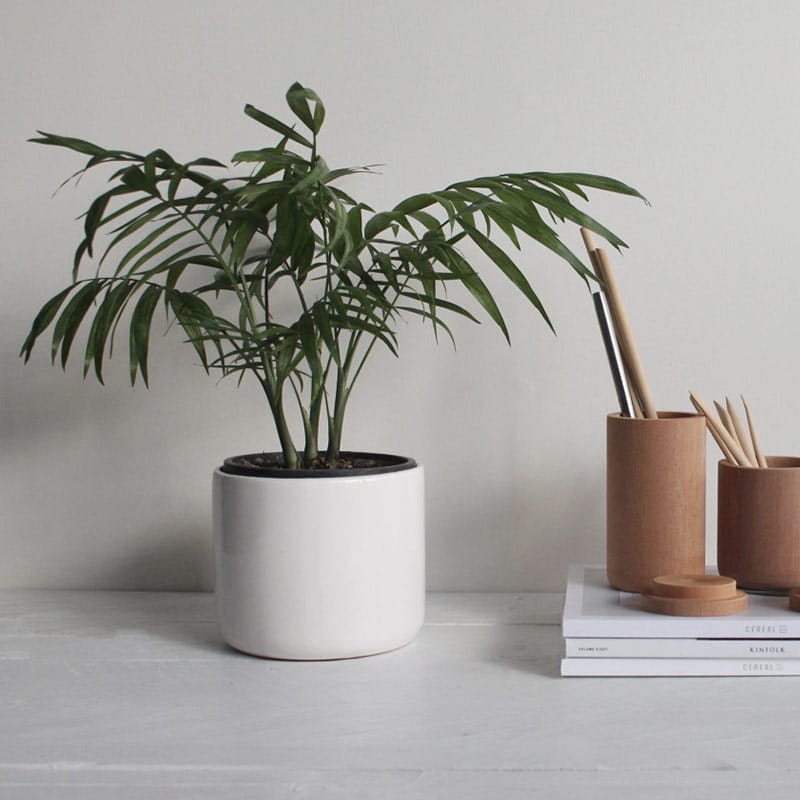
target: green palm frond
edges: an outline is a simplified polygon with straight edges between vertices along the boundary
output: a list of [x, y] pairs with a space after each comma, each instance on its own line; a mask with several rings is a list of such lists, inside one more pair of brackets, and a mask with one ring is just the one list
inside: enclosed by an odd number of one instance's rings
[[[111, 170], [110, 187], [93, 200], [83, 217], [83, 235], [74, 253], [72, 283], [45, 303], [36, 316], [20, 353], [27, 362], [38, 339], [51, 329], [51, 357], [65, 366], [80, 330], [85, 334], [83, 369], [103, 381], [103, 366], [121, 332], [127, 330], [131, 383], [139, 377], [148, 384], [149, 337], [157, 319], [179, 326], [203, 368], [233, 377], [255, 376], [265, 393], [287, 466], [295, 467], [319, 453], [320, 427], [328, 425], [328, 459], [339, 452], [345, 411], [352, 388], [377, 343], [398, 354], [397, 323], [404, 315], [420, 318], [455, 342], [448, 318], [455, 316], [477, 322], [483, 313], [510, 338], [500, 307], [481, 274], [490, 266], [510, 281], [551, 328], [552, 322], [515, 253], [528, 238], [554, 253], [586, 281], [595, 276], [559, 238], [558, 225], [584, 226], [618, 249], [626, 243], [571, 201], [586, 201], [591, 190], [644, 198], [634, 189], [614, 179], [590, 174], [537, 172], [508, 173], [453, 183], [440, 190], [414, 195], [378, 213], [343, 190], [338, 182], [374, 170], [369, 166], [331, 169], [317, 151], [318, 137], [325, 118], [325, 107], [315, 92], [295, 82], [285, 96], [296, 122], [292, 125], [248, 104], [243, 112], [279, 138], [261, 148], [237, 151], [231, 168], [206, 156], [182, 163], [161, 148], [146, 154], [106, 148], [82, 139], [41, 132], [32, 142], [69, 149], [88, 158], [73, 178], [99, 166]], [[298, 450], [287, 422], [285, 403], [290, 399], [299, 404], [306, 446]], [[463, 286], [474, 310], [446, 296], [452, 283]], [[95, 263], [93, 274], [84, 277], [86, 259]]]

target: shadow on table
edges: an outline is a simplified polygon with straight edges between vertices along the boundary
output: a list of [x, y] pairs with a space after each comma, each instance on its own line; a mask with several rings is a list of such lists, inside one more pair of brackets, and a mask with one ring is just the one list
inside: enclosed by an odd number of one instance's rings
[[127, 558], [99, 567], [92, 580], [94, 586], [111, 588], [101, 593], [77, 592], [70, 595], [65, 608], [69, 627], [75, 627], [79, 633], [118, 639], [121, 647], [128, 643], [131, 658], [200, 658], [207, 654], [235, 653], [220, 637], [215, 618], [213, 595], [206, 587], [211, 587], [211, 558], [198, 543], [197, 528], [163, 531], [157, 545], [139, 549]]
[[496, 633], [497, 642], [484, 656], [483, 660], [501, 664], [516, 671], [551, 678], [560, 678], [561, 638], [561, 628], [556, 625], [528, 625], [521, 624], [497, 626]]
[[[187, 526], [183, 530], [163, 531], [157, 546], [141, 547], [125, 560], [121, 560], [94, 576], [93, 585], [115, 587], [114, 591], [100, 593], [76, 592], [70, 596], [62, 615], [68, 627], [82, 634], [103, 639], [103, 648], [97, 654], [134, 659], [181, 659], [196, 660], [225, 653], [231, 657], [249, 658], [230, 647], [222, 640], [216, 624], [213, 593], [197, 589], [211, 586], [211, 555], [197, 544], [203, 537]], [[417, 643], [425, 651], [454, 655], [475, 663], [496, 663], [517, 671], [554, 678], [558, 676], [561, 647], [561, 627], [527, 620], [523, 623], [452, 624], [424, 626]], [[106, 641], [110, 636], [116, 640], [110, 650]]]
[[[496, 667], [517, 672], [555, 678], [559, 676], [562, 645], [560, 625], [520, 623], [476, 622], [466, 623], [449, 623], [433, 622], [424, 626], [414, 646], [425, 663], [453, 663], [454, 669]], [[404, 651], [400, 649], [401, 658]]]

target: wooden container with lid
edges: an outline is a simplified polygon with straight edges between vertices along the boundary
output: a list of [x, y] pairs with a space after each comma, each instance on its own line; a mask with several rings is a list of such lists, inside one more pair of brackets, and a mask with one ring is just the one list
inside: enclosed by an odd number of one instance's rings
[[705, 464], [706, 444], [705, 421], [703, 415], [677, 412], [658, 412], [657, 419], [641, 419], [612, 414], [607, 417], [607, 577], [611, 586], [627, 591], [640, 592], [648, 587], [653, 578], [663, 575], [702, 574], [705, 568]]
[[723, 460], [718, 463], [718, 564], [720, 572], [735, 578], [738, 585], [747, 589], [783, 591], [800, 586], [800, 458], [766, 456], [767, 468], [737, 466]]

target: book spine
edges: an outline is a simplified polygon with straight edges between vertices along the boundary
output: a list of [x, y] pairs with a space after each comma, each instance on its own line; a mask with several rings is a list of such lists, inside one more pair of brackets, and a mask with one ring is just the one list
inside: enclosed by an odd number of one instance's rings
[[800, 639], [777, 640], [729, 639], [613, 638], [595, 638], [565, 638], [565, 655], [569, 658], [727, 658], [750, 659], [800, 659]]
[[796, 659], [753, 660], [749, 659], [660, 658], [564, 658], [561, 662], [561, 675], [565, 677], [641, 677], [690, 676], [800, 676], [800, 660]]
[[[800, 614], [795, 614], [797, 619], [780, 618], [776, 616], [775, 620], [735, 615], [730, 617], [669, 617], [641, 612], [641, 616], [631, 617], [624, 619], [605, 619], [600, 617], [579, 619], [564, 617], [562, 634], [566, 638], [668, 638], [759, 639], [800, 639]], [[775, 598], [784, 602], [786, 598]]]

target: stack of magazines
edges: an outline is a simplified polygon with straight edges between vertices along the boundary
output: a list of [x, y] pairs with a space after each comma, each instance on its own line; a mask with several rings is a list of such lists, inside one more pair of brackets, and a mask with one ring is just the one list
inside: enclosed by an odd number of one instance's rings
[[747, 611], [738, 614], [718, 617], [680, 617], [650, 613], [640, 610], [640, 595], [614, 590], [608, 586], [604, 567], [572, 565], [569, 571], [563, 618], [565, 654], [560, 666], [562, 676], [741, 676], [800, 675], [800, 613], [789, 609], [787, 597], [750, 594]]

